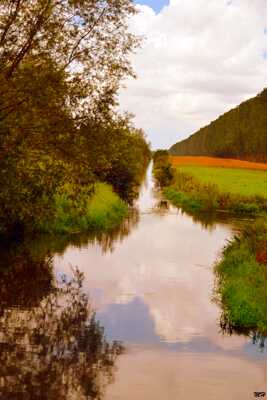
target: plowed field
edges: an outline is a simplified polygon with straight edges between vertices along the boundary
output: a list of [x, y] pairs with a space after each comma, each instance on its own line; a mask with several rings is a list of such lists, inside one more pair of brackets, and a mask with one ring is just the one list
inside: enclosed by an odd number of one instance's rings
[[217, 167], [229, 168], [248, 169], [267, 170], [267, 163], [258, 163], [246, 161], [235, 159], [228, 159], [211, 157], [195, 156], [171, 156], [171, 161], [174, 166], [182, 166], [187, 165], [191, 166], [198, 165], [196, 166]]

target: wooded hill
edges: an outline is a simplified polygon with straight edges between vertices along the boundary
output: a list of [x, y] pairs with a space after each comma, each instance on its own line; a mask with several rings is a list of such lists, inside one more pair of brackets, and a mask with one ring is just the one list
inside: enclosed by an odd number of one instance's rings
[[240, 105], [221, 116], [219, 118], [186, 139], [173, 145], [169, 150], [172, 155], [196, 155], [212, 156], [230, 158], [236, 158], [257, 161], [263, 161], [267, 162], [267, 89], [265, 89], [259, 94], [253, 98], [240, 104]]

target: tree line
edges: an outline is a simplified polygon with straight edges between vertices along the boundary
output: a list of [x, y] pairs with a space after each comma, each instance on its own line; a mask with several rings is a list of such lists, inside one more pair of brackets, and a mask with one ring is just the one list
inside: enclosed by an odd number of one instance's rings
[[136, 12], [132, 0], [3, 0], [0, 4], [0, 180], [0, 233], [5, 235], [16, 231], [33, 230], [40, 220], [53, 217], [54, 208], [54, 195], [68, 184], [77, 189], [77, 196], [80, 191], [92, 193], [96, 181], [105, 181], [113, 185], [114, 189], [126, 196], [139, 181], [150, 152], [142, 131], [133, 126], [129, 115], [121, 115], [117, 110], [117, 94], [121, 81], [127, 76], [134, 76], [128, 57], [139, 44], [139, 39], [128, 32], [128, 19]]
[[219, 118], [186, 139], [173, 145], [170, 149], [170, 153], [174, 155], [197, 155], [244, 159], [246, 160], [267, 162], [267, 88], [257, 96], [242, 103], [237, 107], [233, 109], [221, 116]]

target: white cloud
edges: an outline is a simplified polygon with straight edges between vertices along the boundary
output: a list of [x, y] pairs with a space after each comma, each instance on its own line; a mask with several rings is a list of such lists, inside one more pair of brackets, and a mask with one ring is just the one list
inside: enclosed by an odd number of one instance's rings
[[252, 97], [267, 86], [267, 59], [263, 57], [267, 49], [267, 34], [263, 32], [267, 25], [267, 0], [171, 0], [169, 5], [164, 7], [157, 15], [150, 7], [138, 5], [139, 13], [131, 20], [131, 31], [146, 37], [142, 46], [132, 58], [134, 68], [138, 76], [137, 80], [130, 79], [124, 83], [128, 86], [121, 91], [120, 98], [121, 109], [134, 112], [136, 125], [145, 129], [154, 147], [165, 147], [188, 135], [247, 98]]

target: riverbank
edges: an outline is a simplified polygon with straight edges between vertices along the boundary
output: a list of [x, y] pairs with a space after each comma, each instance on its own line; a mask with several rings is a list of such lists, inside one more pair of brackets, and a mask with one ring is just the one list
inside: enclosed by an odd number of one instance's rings
[[[243, 189], [242, 183], [237, 178], [235, 190], [231, 192], [220, 188], [214, 182], [223, 182], [229, 186], [229, 176], [233, 176], [229, 170], [216, 168], [219, 172], [214, 176], [214, 168], [202, 167], [189, 167], [196, 175], [191, 174], [187, 171], [172, 167], [168, 154], [159, 152], [154, 158], [154, 176], [164, 195], [173, 205], [192, 215], [203, 215], [210, 213], [224, 212], [234, 216], [248, 216], [252, 218], [250, 223], [225, 247], [220, 260], [215, 267], [217, 277], [216, 290], [216, 297], [222, 307], [221, 328], [229, 333], [234, 330], [250, 332], [255, 331], [265, 335], [267, 331], [267, 219], [267, 201], [266, 196], [253, 195], [245, 196], [243, 191], [238, 192], [238, 185]], [[253, 189], [258, 190], [257, 186], [250, 171], [243, 170], [241, 174], [247, 175], [248, 192], [254, 194]], [[206, 174], [201, 175], [202, 168]], [[211, 175], [213, 180], [206, 179]], [[257, 173], [262, 171], [252, 171]], [[223, 181], [224, 173], [226, 177]], [[235, 170], [237, 174], [241, 173]]]
[[85, 232], [99, 232], [108, 231], [120, 225], [123, 219], [127, 215], [128, 209], [127, 204], [115, 193], [110, 185], [103, 183], [97, 183], [92, 193], [87, 191], [76, 193], [69, 189], [55, 196], [55, 211], [53, 219], [49, 220], [41, 221], [37, 229], [41, 233], [64, 234], [69, 234]]
[[216, 293], [223, 311], [221, 321], [221, 326], [224, 330], [233, 331], [256, 331], [262, 334], [267, 334], [267, 221], [262, 219], [252, 225], [245, 228], [239, 236], [237, 237], [224, 249], [221, 260], [215, 267], [217, 278]]
[[174, 165], [172, 159], [166, 154], [159, 152], [154, 159], [154, 175], [166, 198], [171, 201], [174, 205], [180, 207], [184, 210], [191, 213], [208, 212], [227, 212], [234, 215], [262, 216], [267, 214], [267, 185], [266, 172], [246, 169], [209, 167], [201, 165], [178, 165], [177, 156]]
[[[267, 211], [267, 202], [263, 195], [253, 194], [253, 188], [250, 189], [251, 195], [245, 195], [237, 187], [235, 192], [231, 192], [229, 189], [222, 190], [219, 185], [209, 180], [201, 180], [191, 173], [180, 170], [174, 170], [173, 179], [171, 185], [164, 187], [163, 192], [167, 199], [171, 201], [174, 205], [179, 206], [189, 212], [212, 212], [222, 211], [237, 215], [263, 216]], [[252, 178], [247, 180], [247, 185], [255, 185]], [[225, 171], [217, 171], [219, 178]]]

